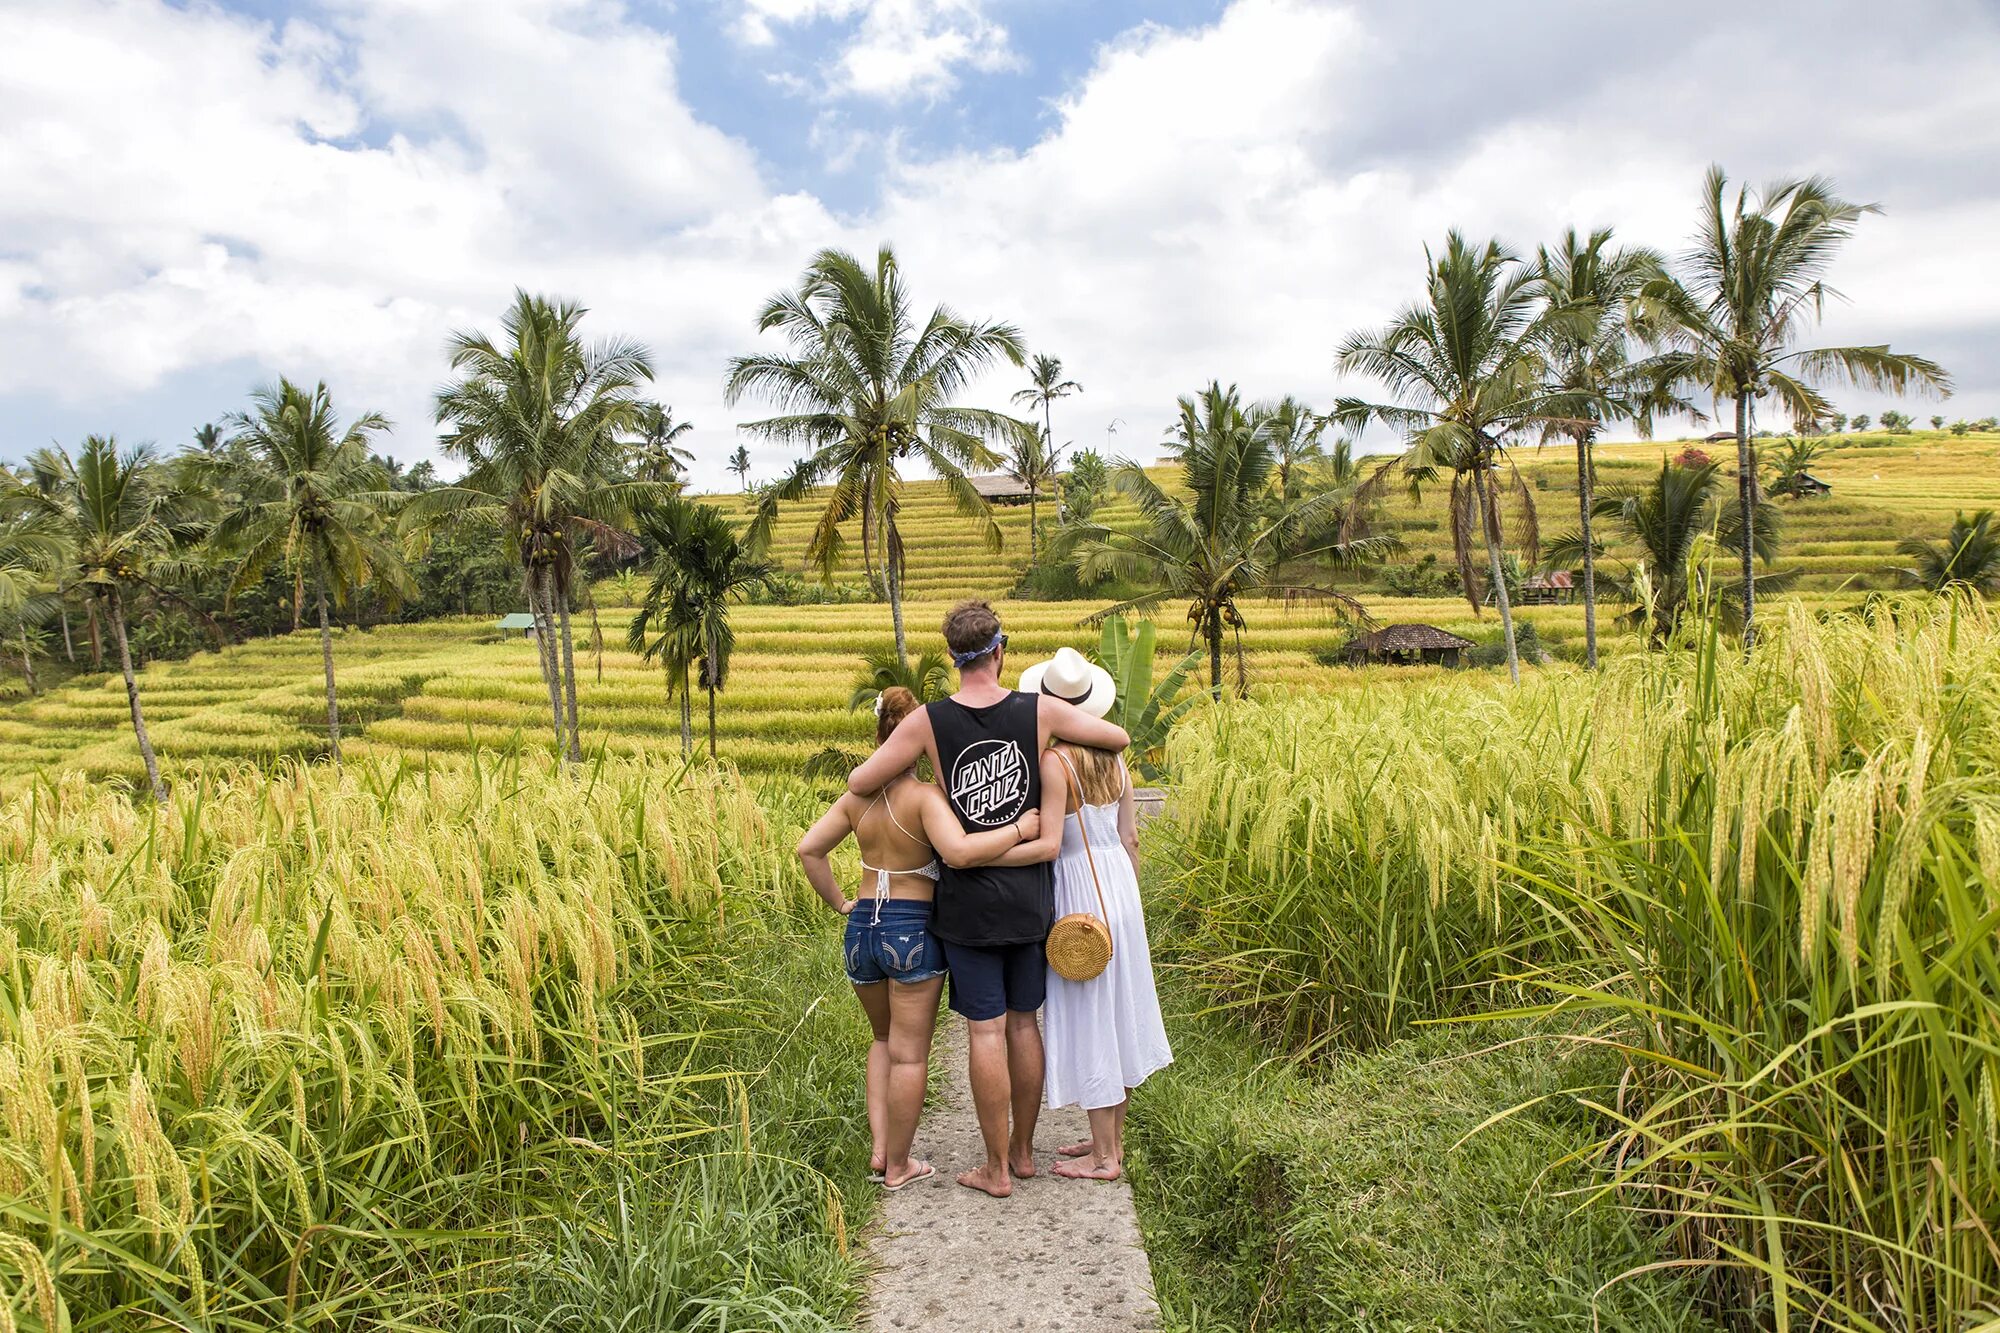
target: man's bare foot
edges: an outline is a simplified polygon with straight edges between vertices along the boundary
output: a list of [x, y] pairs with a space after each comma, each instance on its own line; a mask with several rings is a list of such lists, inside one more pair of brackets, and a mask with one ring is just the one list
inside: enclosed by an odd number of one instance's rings
[[1037, 1174], [1037, 1169], [1032, 1148], [1024, 1150], [1018, 1149], [1010, 1150], [1008, 1165], [1013, 1176], [1023, 1179], [1031, 1178]]
[[880, 1151], [872, 1152], [869, 1162], [869, 1171], [871, 1175], [880, 1175], [885, 1171], [886, 1161], [886, 1154]]
[[982, 1166], [959, 1174], [956, 1178], [958, 1185], [983, 1192], [993, 1197], [1002, 1199], [1010, 1197], [1013, 1190], [1013, 1182], [1006, 1167]]
[[1086, 1139], [1075, 1143], [1057, 1148], [1058, 1154], [1064, 1157], [1073, 1158], [1082, 1157], [1090, 1155], [1094, 1148], [1093, 1140]]
[[1115, 1161], [1086, 1156], [1080, 1159], [1057, 1162], [1052, 1168], [1055, 1174], [1071, 1179], [1116, 1180], [1121, 1174], [1121, 1166]]

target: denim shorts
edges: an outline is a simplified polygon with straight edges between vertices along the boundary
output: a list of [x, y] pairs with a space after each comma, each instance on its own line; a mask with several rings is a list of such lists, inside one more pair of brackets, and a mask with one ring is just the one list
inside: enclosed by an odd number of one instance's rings
[[857, 903], [847, 917], [844, 947], [846, 975], [855, 986], [890, 981], [911, 984], [936, 978], [945, 972], [944, 956], [930, 929], [933, 905], [927, 901], [867, 898]]

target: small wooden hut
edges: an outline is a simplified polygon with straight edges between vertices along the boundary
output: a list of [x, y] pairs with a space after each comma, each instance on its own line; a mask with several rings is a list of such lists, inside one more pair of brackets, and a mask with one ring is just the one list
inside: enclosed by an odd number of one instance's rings
[[1438, 665], [1455, 668], [1461, 665], [1461, 653], [1475, 646], [1471, 641], [1429, 625], [1417, 624], [1394, 624], [1356, 638], [1346, 646], [1345, 652], [1350, 664], [1379, 663], [1398, 665]]
[[508, 613], [497, 622], [495, 628], [505, 634], [520, 632], [524, 638], [534, 638], [536, 624], [534, 616], [527, 612]]
[[968, 478], [975, 491], [989, 504], [1014, 506], [1029, 504], [1032, 497], [1052, 501], [1053, 495], [1047, 490], [1041, 490], [1038, 498], [1031, 492], [1031, 488], [1014, 476], [1003, 474], [974, 475]]

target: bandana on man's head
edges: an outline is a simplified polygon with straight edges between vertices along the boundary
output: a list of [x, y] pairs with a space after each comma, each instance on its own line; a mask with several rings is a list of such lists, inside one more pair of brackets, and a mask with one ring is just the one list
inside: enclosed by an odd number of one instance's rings
[[992, 639], [982, 647], [965, 652], [951, 652], [954, 667], [962, 668], [969, 663], [994, 652], [1005, 645], [1007, 637], [1004, 632], [996, 632]]

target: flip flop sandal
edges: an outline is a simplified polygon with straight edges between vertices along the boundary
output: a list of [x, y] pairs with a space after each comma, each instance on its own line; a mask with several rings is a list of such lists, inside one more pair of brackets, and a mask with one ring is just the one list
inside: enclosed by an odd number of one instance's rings
[[933, 1164], [927, 1161], [922, 1164], [922, 1169], [899, 1184], [887, 1184], [886, 1179], [882, 1178], [884, 1190], [888, 1192], [898, 1191], [910, 1185], [929, 1178], [935, 1174], [935, 1168]]

